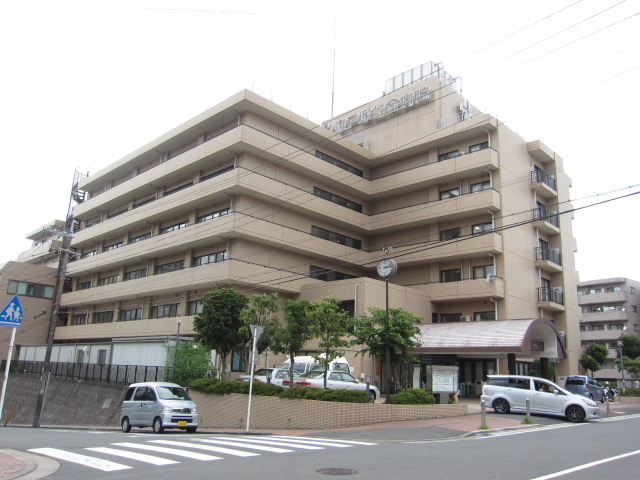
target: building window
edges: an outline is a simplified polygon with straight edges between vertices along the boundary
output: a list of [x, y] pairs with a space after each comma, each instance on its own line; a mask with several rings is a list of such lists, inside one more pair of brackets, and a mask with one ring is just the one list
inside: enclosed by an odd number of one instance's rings
[[230, 166], [210, 174], [204, 175], [206, 176], [201, 177], [200, 182], [202, 182], [228, 172], [234, 170], [234, 166]]
[[153, 202], [156, 200], [156, 196], [152, 196], [141, 200], [134, 202], [133, 207], [135, 209]]
[[602, 293], [601, 289], [599, 288], [591, 288], [593, 289], [589, 289], [589, 295], [598, 294]]
[[95, 312], [93, 315], [93, 324], [109, 323], [113, 321], [113, 311], [105, 311], [103, 312]]
[[324, 229], [316, 226], [312, 226], [311, 233], [314, 236], [337, 243], [345, 245], [349, 247], [357, 249], [361, 249], [361, 241], [347, 236]]
[[71, 321], [71, 325], [83, 325], [87, 323], [87, 314], [73, 314], [72, 317]]
[[119, 275], [114, 275], [106, 277], [100, 278], [99, 277], [98, 284], [99, 286], [103, 286], [116, 283], [119, 281]]
[[458, 150], [454, 150], [446, 153], [440, 154], [438, 158], [438, 161], [443, 161], [460, 156], [461, 154]]
[[120, 313], [120, 321], [131, 321], [138, 320], [142, 319], [142, 308], [136, 308], [134, 309], [129, 309], [121, 310]]
[[230, 210], [231, 209], [228, 208], [224, 209], [209, 213], [201, 216], [197, 219], [198, 223], [199, 223], [216, 218], [227, 215], [229, 214]]
[[588, 295], [588, 291], [584, 290], [578, 290], [578, 296], [581, 296]]
[[193, 266], [199, 266], [204, 265], [221, 262], [228, 259], [226, 251], [219, 252], [200, 256], [193, 258]]
[[125, 281], [146, 277], [147, 273], [147, 268], [142, 268], [144, 269], [140, 269], [128, 272], [125, 273]]
[[344, 207], [362, 213], [362, 205], [360, 204], [324, 190], [314, 186], [313, 193], [314, 195]]
[[477, 183], [471, 184], [470, 189], [471, 193], [476, 193], [481, 191], [490, 189], [491, 187], [491, 182], [489, 181], [485, 181]]
[[443, 323], [451, 323], [460, 322], [461, 320], [462, 314], [460, 313], [448, 313], [444, 314], [440, 314], [440, 322]]
[[634, 324], [634, 331], [640, 331], [640, 325], [638, 324]]
[[316, 150], [315, 155], [317, 157], [342, 169], [359, 176], [363, 178], [363, 171], [322, 152]]
[[589, 331], [588, 326], [586, 325], [580, 325], [580, 331]]
[[76, 286], [76, 289], [77, 291], [91, 288], [92, 284], [92, 282], [90, 281], [86, 281], [84, 282], [78, 282]]
[[155, 270], [155, 274], [161, 274], [175, 271], [180, 270], [184, 268], [184, 260], [180, 260], [182, 261], [178, 261], [165, 264], [156, 266]]
[[104, 249], [105, 253], [107, 251], [114, 250], [123, 246], [123, 242], [117, 242], [117, 243], [106, 246]]
[[98, 352], [98, 357], [97, 361], [98, 365], [106, 365], [107, 350], [105, 349], [99, 349]]
[[614, 287], [607, 287], [603, 290], [605, 290], [605, 293], [614, 293], [621, 292], [621, 288], [620, 286], [616, 286]]
[[310, 277], [320, 280], [329, 282], [330, 281], [334, 281], [348, 279], [356, 278], [355, 276], [351, 275], [341, 272], [329, 270], [321, 267], [310, 265]]
[[440, 240], [443, 241], [451, 240], [453, 239], [460, 238], [460, 229], [461, 228], [458, 227], [454, 228], [440, 231]]
[[494, 265], [486, 265], [482, 266], [473, 266], [473, 279], [484, 279], [490, 276], [495, 276], [495, 270]]
[[91, 250], [93, 251], [86, 252], [81, 254], [81, 258], [87, 258], [96, 255], [96, 250]]
[[591, 330], [594, 331], [604, 331], [605, 329], [605, 325], [601, 324], [595, 324], [591, 326]]
[[474, 312], [474, 320], [477, 321], [491, 321], [496, 320], [495, 311], [486, 311], [484, 312]]
[[634, 313], [638, 313], [638, 309], [636, 305], [632, 305], [631, 308], [632, 308], [632, 312]]
[[489, 223], [485, 223], [472, 225], [472, 235], [479, 235], [494, 230], [492, 222], [487, 222]]
[[636, 292], [636, 291], [635, 287], [630, 287], [630, 292], [631, 294], [635, 294]]
[[483, 142], [478, 144], [472, 145], [469, 148], [469, 153], [471, 153], [489, 148], [489, 143], [487, 142]]
[[232, 354], [231, 369], [233, 371], [246, 371], [246, 363], [244, 358], [239, 352], [235, 351], [234, 350]]
[[609, 330], [622, 330], [624, 329], [624, 325], [622, 324], [610, 324], [609, 326]]
[[163, 234], [185, 228], [188, 226], [188, 221], [187, 221], [165, 227], [160, 230], [160, 234]]
[[189, 182], [168, 190], [163, 193], [163, 197], [165, 197], [178, 192], [189, 187], [193, 185], [193, 182]]
[[440, 200], [442, 200], [456, 197], [460, 196], [460, 189], [458, 188], [455, 188], [446, 190], [439, 192], [439, 196]]
[[138, 236], [134, 237], [133, 237], [129, 240], [129, 244], [138, 243], [136, 242], [142, 241], [151, 237], [151, 233], [146, 233]]
[[150, 318], [162, 318], [173, 317], [177, 316], [178, 304], [169, 304], [163, 305], [155, 306], [151, 308], [151, 312]]
[[9, 280], [7, 293], [12, 294], [16, 294], [40, 298], [52, 299], [54, 292], [54, 286], [13, 280]]
[[458, 268], [459, 269], [441, 270], [440, 273], [440, 282], [454, 282], [462, 280], [462, 271]]
[[203, 301], [201, 300], [197, 300], [193, 301], [188, 302], [188, 315], [198, 315], [202, 313]]

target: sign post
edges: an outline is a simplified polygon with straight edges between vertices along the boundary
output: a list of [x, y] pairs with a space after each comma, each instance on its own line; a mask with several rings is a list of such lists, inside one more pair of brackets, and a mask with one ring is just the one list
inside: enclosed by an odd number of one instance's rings
[[6, 389], [15, 340], [16, 330], [21, 324], [24, 313], [18, 294], [17, 293], [4, 308], [0, 313], [0, 325], [5, 326], [13, 327], [11, 334], [5, 370], [3, 378], [2, 387], [0, 395], [0, 419], [2, 416]]
[[252, 396], [252, 391], [254, 375], [254, 369], [256, 361], [256, 348], [257, 342], [264, 330], [264, 327], [256, 325], [250, 325], [250, 328], [253, 339], [252, 351], [251, 353], [250, 382], [248, 404], [246, 431], [248, 434], [250, 427], [251, 404]]

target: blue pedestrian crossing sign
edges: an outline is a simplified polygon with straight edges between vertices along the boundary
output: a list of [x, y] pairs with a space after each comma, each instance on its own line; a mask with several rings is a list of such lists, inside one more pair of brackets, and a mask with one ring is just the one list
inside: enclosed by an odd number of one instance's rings
[[18, 295], [16, 294], [8, 303], [0, 313], [0, 325], [4, 326], [17, 327], [21, 325], [22, 320], [24, 316], [24, 311], [22, 306]]

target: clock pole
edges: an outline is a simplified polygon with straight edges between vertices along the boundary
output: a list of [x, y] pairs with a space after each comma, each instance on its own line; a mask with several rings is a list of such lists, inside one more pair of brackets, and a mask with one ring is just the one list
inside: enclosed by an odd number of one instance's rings
[[[384, 373], [386, 390], [385, 403], [391, 403], [391, 359], [390, 336], [389, 294], [389, 277], [393, 276], [397, 271], [397, 264], [394, 259], [385, 258], [378, 262], [377, 269], [379, 275], [385, 279], [385, 351]], [[391, 254], [392, 246], [384, 249], [385, 255]]]

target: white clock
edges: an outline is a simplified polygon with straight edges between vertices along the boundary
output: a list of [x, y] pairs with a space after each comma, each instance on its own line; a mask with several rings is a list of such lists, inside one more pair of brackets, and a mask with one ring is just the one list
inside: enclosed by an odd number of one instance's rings
[[381, 277], [385, 278], [389, 277], [393, 275], [397, 272], [397, 263], [392, 259], [384, 259], [379, 261], [377, 265], [377, 272]]

